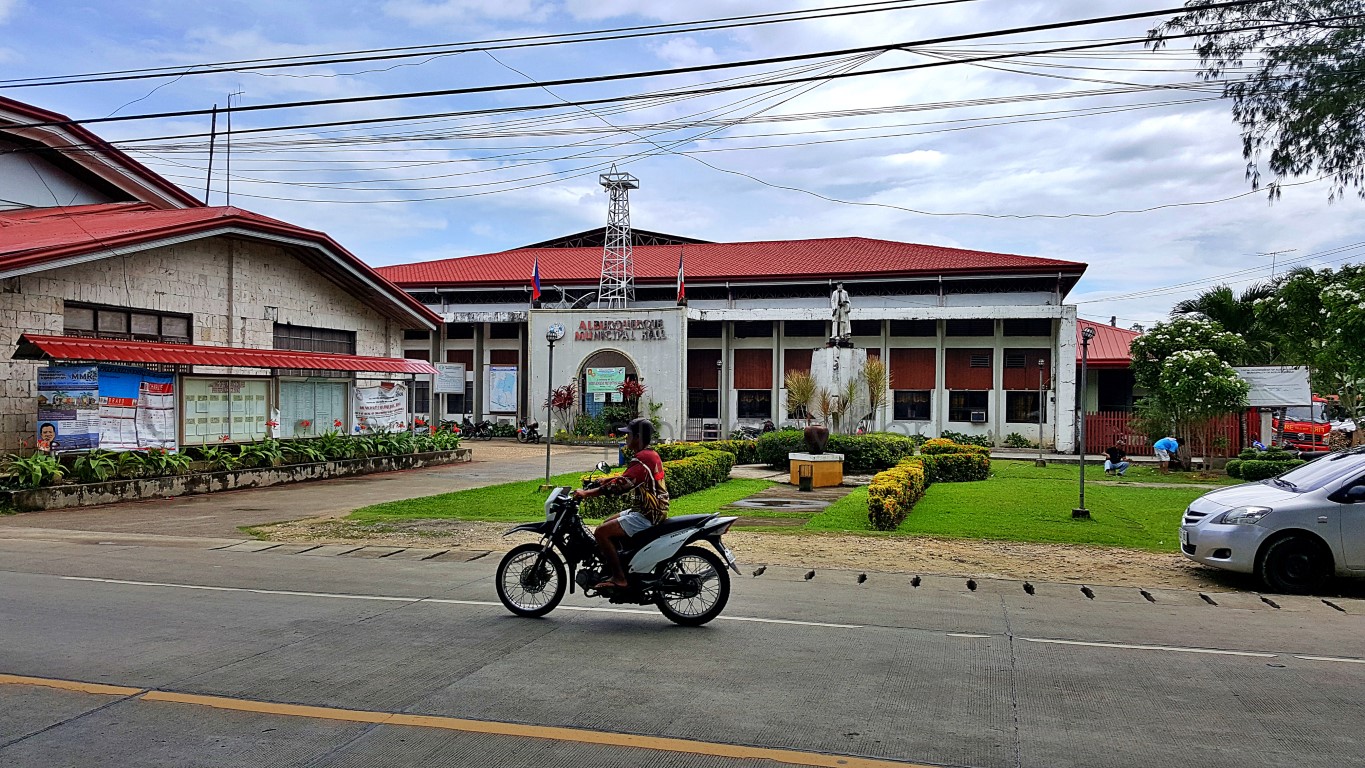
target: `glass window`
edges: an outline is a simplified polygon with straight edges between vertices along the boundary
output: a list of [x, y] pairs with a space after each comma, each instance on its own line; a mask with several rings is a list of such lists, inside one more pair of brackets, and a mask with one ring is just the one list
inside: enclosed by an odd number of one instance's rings
[[211, 445], [227, 442], [250, 442], [262, 440], [267, 436], [267, 422], [271, 404], [269, 400], [270, 384], [269, 379], [217, 378], [184, 378], [182, 388], [182, 406], [184, 437], [182, 445]]
[[773, 334], [773, 321], [739, 321], [734, 323], [734, 334], [736, 338], [770, 338]]
[[692, 338], [721, 338], [722, 334], [722, 326], [721, 322], [715, 321], [690, 321], [688, 324], [688, 336]]
[[[285, 438], [314, 436], [333, 431], [346, 432], [349, 386], [347, 382], [280, 381], [280, 423], [278, 428], [280, 436]], [[342, 422], [342, 426], [337, 426], [336, 421]]]
[[[1027, 423], [1038, 424], [1040, 416], [1039, 411], [1039, 393], [1032, 391], [1011, 391], [1006, 393], [1006, 423]], [[1047, 422], [1046, 403], [1044, 399], [1042, 418], [1043, 422]]]
[[430, 339], [430, 332], [425, 330], [410, 330], [403, 330], [403, 336], [404, 340], [426, 341]]
[[160, 332], [160, 326], [159, 319], [156, 315], [140, 313], [132, 313], [130, 318], [131, 322], [131, 333], [138, 335], [157, 336]]
[[356, 355], [356, 332], [350, 331], [276, 323], [274, 327], [274, 349]]
[[489, 339], [519, 339], [519, 323], [489, 323]]
[[95, 331], [95, 310], [89, 307], [73, 306], [68, 305], [64, 309], [64, 328], [67, 333], [74, 330], [83, 331]]
[[971, 422], [982, 423], [989, 420], [989, 391], [951, 390], [949, 394], [948, 420], [956, 422]]
[[115, 310], [98, 310], [97, 315], [97, 330], [102, 333], [110, 333], [127, 334], [129, 326], [129, 317], [127, 312]]
[[474, 338], [474, 326], [470, 323], [446, 323], [446, 337], [449, 339], [470, 339]]
[[448, 417], [458, 416], [466, 413], [465, 398], [465, 394], [445, 394], [445, 412]]
[[881, 320], [853, 320], [850, 322], [852, 335], [857, 336], [881, 336]]
[[772, 417], [772, 395], [771, 390], [738, 390], [738, 409], [737, 418], [760, 418], [767, 419]]
[[926, 390], [895, 390], [893, 396], [894, 420], [914, 420], [925, 421], [930, 420], [930, 392]]
[[411, 412], [415, 418], [425, 418], [431, 411], [431, 382], [418, 380], [412, 382], [409, 390], [410, 394]]
[[189, 327], [189, 318], [181, 316], [161, 316], [161, 335], [168, 339], [181, 339], [188, 342], [190, 336]]
[[1005, 336], [1022, 336], [1045, 337], [1052, 336], [1052, 320], [1047, 318], [1031, 318], [1029, 319], [1004, 319], [1003, 324], [1003, 332]]
[[937, 335], [937, 320], [891, 320], [889, 331], [892, 337], [933, 337]]
[[952, 336], [967, 337], [994, 336], [994, 320], [988, 319], [964, 319], [960, 320], [946, 320], [946, 336]]
[[688, 418], [719, 418], [719, 395], [718, 390], [710, 389], [693, 389], [688, 390], [689, 395], [688, 412]]
[[783, 332], [786, 337], [802, 337], [827, 338], [828, 334], [827, 324], [823, 321], [788, 320], [783, 323]]

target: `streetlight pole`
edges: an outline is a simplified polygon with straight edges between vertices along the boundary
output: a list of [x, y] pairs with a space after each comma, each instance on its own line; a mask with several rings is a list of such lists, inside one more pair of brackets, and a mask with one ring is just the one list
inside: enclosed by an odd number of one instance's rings
[[1080, 467], [1079, 478], [1079, 507], [1072, 510], [1072, 518], [1090, 519], [1090, 512], [1085, 506], [1085, 470], [1086, 434], [1085, 403], [1088, 392], [1087, 374], [1088, 360], [1088, 345], [1096, 333], [1094, 327], [1086, 326], [1082, 332], [1082, 362], [1080, 390], [1077, 409], [1079, 416], [1079, 463]]
[[550, 465], [554, 431], [552, 421], [553, 405], [552, 401], [554, 389], [553, 366], [553, 351], [556, 342], [565, 336], [565, 330], [561, 324], [554, 323], [546, 330], [546, 338], [548, 345], [547, 368], [546, 372], [547, 384], [546, 452], [545, 467], [545, 484], [548, 485], [550, 481]]
[[1039, 381], [1037, 406], [1039, 415], [1038, 450], [1038, 456], [1035, 462], [1036, 467], [1046, 467], [1047, 463], [1043, 454], [1044, 422], [1044, 392], [1043, 381], [1045, 366], [1045, 362], [1040, 355], [1038, 361]]

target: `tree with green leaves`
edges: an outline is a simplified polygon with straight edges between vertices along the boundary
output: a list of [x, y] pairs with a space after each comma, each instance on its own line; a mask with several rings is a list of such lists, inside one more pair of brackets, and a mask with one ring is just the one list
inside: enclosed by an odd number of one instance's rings
[[1223, 329], [1240, 337], [1246, 344], [1239, 357], [1227, 361], [1235, 365], [1269, 365], [1277, 362], [1275, 347], [1278, 336], [1274, 329], [1267, 327], [1262, 318], [1258, 315], [1257, 308], [1276, 292], [1274, 286], [1265, 284], [1254, 284], [1236, 295], [1229, 286], [1217, 286], [1192, 299], [1186, 299], [1176, 304], [1171, 311], [1171, 315], [1201, 318], [1218, 323]]
[[1277, 330], [1281, 339], [1279, 345], [1285, 363], [1310, 367], [1312, 387], [1316, 394], [1340, 394], [1340, 402], [1357, 420], [1365, 415], [1365, 347], [1361, 341], [1365, 336], [1365, 266], [1345, 265], [1337, 269], [1297, 269], [1278, 280], [1275, 293], [1259, 306], [1258, 315], [1264, 324]]
[[1247, 343], [1212, 320], [1181, 317], [1166, 323], [1157, 323], [1146, 333], [1134, 339], [1130, 346], [1135, 384], [1147, 391], [1137, 408], [1142, 429], [1155, 440], [1160, 434], [1172, 433], [1204, 451], [1209, 449], [1210, 436], [1207, 426], [1212, 418], [1242, 410], [1247, 406], [1248, 384], [1238, 377], [1227, 361], [1238, 359], [1245, 354]]
[[1365, 198], [1365, 0], [1275, 0], [1233, 7], [1215, 7], [1215, 0], [1188, 0], [1188, 11], [1149, 31], [1151, 46], [1161, 48], [1175, 35], [1194, 35], [1203, 80], [1223, 82], [1223, 95], [1231, 100], [1233, 117], [1240, 127], [1247, 177], [1253, 189], [1260, 188], [1262, 160], [1274, 178], [1267, 186], [1271, 200], [1280, 197], [1282, 178], [1315, 173], [1333, 179], [1329, 199], [1343, 195], [1350, 186]]

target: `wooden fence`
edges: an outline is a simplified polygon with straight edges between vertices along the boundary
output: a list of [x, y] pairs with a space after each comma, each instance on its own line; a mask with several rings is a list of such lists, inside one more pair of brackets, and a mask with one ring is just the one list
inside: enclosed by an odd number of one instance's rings
[[[1213, 419], [1191, 436], [1190, 452], [1195, 456], [1218, 457], [1234, 457], [1242, 448], [1259, 439], [1260, 418], [1254, 410], [1239, 414], [1231, 414]], [[1136, 416], [1130, 412], [1101, 411], [1086, 414], [1086, 454], [1100, 454], [1108, 447], [1117, 445], [1131, 455], [1152, 454], [1152, 442], [1163, 436], [1154, 438], [1136, 430], [1130, 425]]]

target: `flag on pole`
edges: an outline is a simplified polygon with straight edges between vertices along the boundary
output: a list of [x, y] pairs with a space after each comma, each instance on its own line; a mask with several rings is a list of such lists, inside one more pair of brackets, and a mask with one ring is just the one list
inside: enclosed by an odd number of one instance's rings
[[538, 261], [538, 254], [533, 262], [532, 285], [532, 298], [533, 302], [539, 302], [541, 296], [540, 279]]
[[677, 305], [681, 306], [686, 305], [684, 270], [684, 258], [685, 246], [680, 246], [680, 254], [677, 278]]

